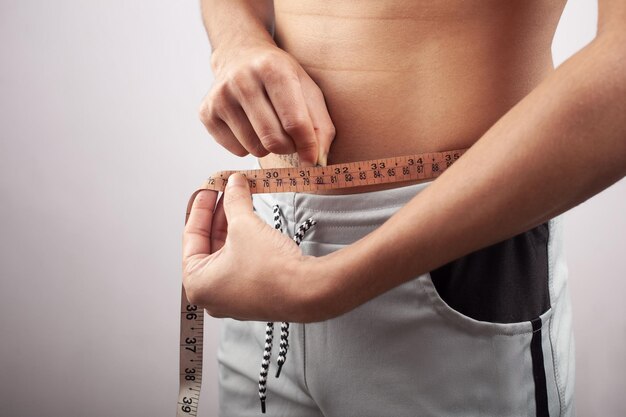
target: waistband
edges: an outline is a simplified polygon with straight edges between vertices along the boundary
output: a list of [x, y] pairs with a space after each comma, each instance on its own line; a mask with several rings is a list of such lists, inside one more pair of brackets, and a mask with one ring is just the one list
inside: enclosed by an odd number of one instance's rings
[[[317, 194], [294, 192], [254, 194], [256, 197], [265, 200], [270, 200], [281, 205], [315, 212], [332, 213], [366, 212], [388, 208], [396, 208], [404, 205], [417, 194], [431, 184], [433, 180], [381, 190], [348, 194]], [[257, 159], [254, 159], [253, 169], [262, 169]]]

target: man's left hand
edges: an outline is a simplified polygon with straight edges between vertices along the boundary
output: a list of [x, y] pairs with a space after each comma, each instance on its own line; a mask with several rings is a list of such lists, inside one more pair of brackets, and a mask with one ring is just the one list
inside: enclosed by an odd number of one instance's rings
[[312, 272], [317, 258], [303, 255], [300, 248], [291, 238], [268, 225], [253, 211], [252, 198], [246, 178], [237, 172], [229, 177], [227, 186], [218, 203], [216, 191], [203, 190], [196, 195], [183, 234], [183, 283], [189, 301], [207, 310], [210, 315], [217, 317], [229, 317], [242, 320], [306, 322], [311, 320], [311, 307], [320, 305], [320, 283], [324, 278]]

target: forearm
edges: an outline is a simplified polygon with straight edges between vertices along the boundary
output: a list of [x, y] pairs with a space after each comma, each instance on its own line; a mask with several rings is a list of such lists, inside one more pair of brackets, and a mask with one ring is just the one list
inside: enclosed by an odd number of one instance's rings
[[257, 42], [268, 42], [273, 44], [273, 29], [274, 17], [273, 0], [201, 0], [202, 17], [212, 48], [212, 65], [214, 69], [222, 65], [224, 52], [232, 51], [243, 44]]
[[[325, 287], [333, 286], [345, 296], [341, 303], [355, 306], [399, 284], [471, 252], [521, 233], [581, 203], [626, 175], [626, 65], [623, 36], [607, 33], [599, 36], [589, 45], [557, 69], [486, 132], [458, 161], [375, 231], [351, 245], [320, 259], [319, 268], [336, 278]], [[342, 309], [337, 304], [329, 309]]]

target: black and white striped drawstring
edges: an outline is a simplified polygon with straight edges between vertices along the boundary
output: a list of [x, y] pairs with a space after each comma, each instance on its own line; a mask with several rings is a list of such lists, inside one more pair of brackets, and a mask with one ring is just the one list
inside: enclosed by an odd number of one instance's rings
[[[266, 392], [267, 378], [273, 341], [274, 322], [266, 322], [266, 329], [265, 344], [259, 379], [259, 395], [261, 403], [262, 414], [266, 412]], [[279, 355], [277, 360], [278, 366], [276, 377], [279, 377], [283, 366], [285, 362], [288, 349], [289, 322], [281, 322], [280, 346]], [[317, 222], [311, 218], [307, 218], [298, 228], [293, 238], [297, 245], [300, 245], [305, 233]], [[278, 205], [273, 205], [273, 213], [274, 227], [282, 233], [282, 224]]]

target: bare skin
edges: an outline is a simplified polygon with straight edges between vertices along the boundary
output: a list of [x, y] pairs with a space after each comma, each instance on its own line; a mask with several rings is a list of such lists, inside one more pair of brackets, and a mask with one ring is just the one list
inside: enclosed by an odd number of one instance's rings
[[203, 0], [204, 18], [214, 50], [211, 60], [216, 82], [200, 107], [200, 117], [215, 140], [236, 155], [253, 154], [261, 159], [263, 168], [292, 165], [294, 161], [269, 154], [298, 154], [300, 166], [342, 162], [472, 146], [459, 160], [373, 232], [350, 245], [323, 257], [304, 256], [293, 241], [268, 225], [253, 213], [250, 191], [241, 174], [233, 174], [221, 199], [212, 190], [198, 193], [183, 235], [183, 280], [189, 299], [215, 316], [250, 320], [308, 322], [325, 320], [344, 313], [398, 285], [464, 255], [527, 230], [583, 202], [626, 175], [626, 3], [622, 0], [599, 0], [598, 37], [554, 71], [549, 46], [563, 5], [562, 1], [488, 1], [452, 2], [366, 1], [351, 9], [352, 2], [332, 2], [276, 1], [276, 45], [270, 33], [273, 16], [271, 2], [259, 0]]
[[[394, 0], [382, 1], [299, 1], [281, 0], [275, 2], [275, 44], [293, 56], [322, 90], [336, 133], [326, 162], [331, 164], [425, 152], [469, 148], [484, 132], [553, 70], [551, 43], [565, 0], [518, 1], [473, 1], [465, 2]], [[259, 159], [262, 168], [299, 166], [298, 155], [269, 154]], [[370, 187], [317, 191], [321, 194], [353, 193], [407, 185], [411, 183], [397, 183]]]

